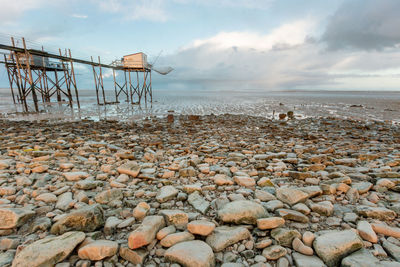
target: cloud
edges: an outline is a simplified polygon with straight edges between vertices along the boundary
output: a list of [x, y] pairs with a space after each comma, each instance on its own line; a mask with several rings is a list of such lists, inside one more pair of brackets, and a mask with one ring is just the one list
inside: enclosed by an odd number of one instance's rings
[[106, 0], [96, 1], [92, 0], [92, 3], [98, 5], [100, 9], [106, 12], [121, 14], [122, 18], [128, 20], [143, 20], [159, 22], [164, 22], [170, 19], [169, 9], [168, 7], [178, 4], [185, 5], [195, 5], [220, 8], [234, 8], [257, 9], [265, 9], [269, 8], [271, 2], [276, 0]]
[[396, 0], [354, 0], [352, 1], [344, 1], [344, 3], [334, 14], [329, 20], [326, 30], [322, 36], [321, 40], [326, 43], [329, 49], [333, 50], [350, 48], [355, 49], [364, 49], [368, 50], [379, 49], [383, 49], [387, 47], [392, 47], [400, 43], [400, 33], [399, 29], [400, 21], [400, 1]]
[[243, 8], [250, 9], [266, 9], [270, 7], [271, 3], [275, 1], [276, 0], [173, 0], [173, 2], [183, 4], [193, 4], [210, 6], [217, 7]]
[[121, 14], [123, 19], [130, 20], [143, 20], [163, 22], [167, 21], [168, 17], [165, 7], [165, 2], [161, 0], [102, 0], [99, 2], [93, 2], [95, 3], [99, 3], [99, 7], [102, 11], [113, 13], [117, 13]]
[[[195, 40], [175, 53], [160, 58], [157, 65], [171, 65], [175, 70], [165, 77], [163, 77], [163, 81], [173, 87], [186, 87], [190, 88], [196, 86], [209, 89], [262, 89], [266, 90], [289, 89], [307, 89], [344, 88], [359, 89], [361, 85], [365, 88], [374, 89], [385, 87], [395, 88], [400, 72], [400, 52], [393, 48], [384, 51], [346, 50], [326, 50], [320, 42], [312, 41], [316, 38], [309, 37], [318, 23], [308, 20], [303, 21], [296, 21], [280, 26], [268, 33], [246, 32], [223, 32], [205, 39]], [[368, 78], [368, 84], [364, 80]], [[385, 79], [387, 83], [382, 83]]]
[[263, 35], [253, 32], [223, 32], [210, 38], [201, 40], [196, 40], [186, 48], [195, 47], [199, 47], [205, 45], [210, 45], [217, 49], [224, 49], [237, 47], [238, 48], [249, 48], [259, 50], [268, 50], [274, 48], [285, 46], [292, 46], [302, 44], [313, 26], [313, 22], [310, 20], [302, 20], [282, 25], [268, 34]]
[[6, 24], [7, 23], [11, 23], [15, 22], [15, 20], [22, 16], [26, 11], [40, 8], [45, 1], [46, 0], [15, 0], [11, 1], [7, 0], [0, 0], [0, 16], [1, 20], [0, 21], [0, 25]]
[[75, 18], [82, 19], [86, 19], [89, 17], [87, 15], [79, 14], [72, 14], [71, 16]]

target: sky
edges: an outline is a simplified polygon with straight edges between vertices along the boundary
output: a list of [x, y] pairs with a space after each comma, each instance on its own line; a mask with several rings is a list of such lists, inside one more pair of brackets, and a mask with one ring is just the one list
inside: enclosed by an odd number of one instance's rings
[[[9, 36], [26, 37], [29, 47], [37, 48], [43, 45], [46, 50], [55, 51], [59, 48], [70, 48], [74, 57], [85, 58], [101, 56], [102, 62], [108, 63], [125, 55], [141, 51], [149, 55], [149, 61], [157, 66], [171, 66], [175, 70], [166, 76], [153, 75], [153, 87], [161, 89], [264, 90], [400, 90], [400, 0], [394, 0], [163, 0], [0, 0], [0, 43], [9, 44]], [[79, 88], [94, 88], [93, 75], [89, 66], [79, 65], [76, 69]], [[0, 65], [0, 87], [8, 87], [8, 80], [4, 67]], [[104, 71], [106, 87], [112, 87], [110, 72]]]

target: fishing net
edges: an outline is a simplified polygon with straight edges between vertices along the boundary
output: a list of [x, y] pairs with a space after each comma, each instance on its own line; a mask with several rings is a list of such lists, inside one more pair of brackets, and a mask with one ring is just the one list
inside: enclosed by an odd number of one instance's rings
[[156, 72], [162, 75], [166, 75], [175, 69], [172, 69], [174, 68], [167, 66], [169, 67], [158, 67], [150, 66], [151, 69]]

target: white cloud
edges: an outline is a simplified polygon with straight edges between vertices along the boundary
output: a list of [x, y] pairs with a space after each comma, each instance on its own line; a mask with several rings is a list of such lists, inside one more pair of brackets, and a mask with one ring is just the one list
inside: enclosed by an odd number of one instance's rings
[[[102, 75], [104, 79], [106, 79], [112, 77], [113, 77], [113, 73], [112, 69], [103, 69], [103, 71]], [[116, 73], [117, 75], [117, 72]]]
[[82, 19], [86, 19], [89, 17], [87, 15], [81, 14], [72, 14], [71, 16], [75, 18]]
[[101, 0], [99, 3], [99, 8], [106, 12], [117, 13], [121, 14], [123, 19], [132, 20], [143, 20], [165, 22], [168, 18], [167, 12], [164, 7], [164, 1], [160, 0]]
[[400, 56], [400, 51], [393, 50], [369, 52], [363, 51], [326, 51], [321, 43], [310, 40], [309, 35], [313, 33], [315, 23], [308, 21], [296, 21], [279, 27], [266, 34], [251, 32], [223, 32], [209, 38], [194, 41], [174, 54], [160, 58], [159, 65], [172, 65], [175, 70], [166, 77], [166, 81], [174, 86], [184, 85], [189, 86], [198, 85], [203, 88], [256, 89], [274, 90], [279, 89], [319, 89], [332, 88], [357, 89], [398, 88]]
[[12, 23], [26, 12], [26, 11], [40, 8], [42, 5], [46, 0], [11, 0], [13, 1], [7, 0], [0, 0], [0, 25], [8, 23]]
[[232, 7], [236, 8], [257, 9], [265, 9], [269, 8], [271, 3], [276, 0], [173, 0], [173, 2], [174, 2], [182, 4], [191, 4], [204, 5], [218, 7]]
[[209, 45], [216, 49], [239, 48], [246, 48], [260, 50], [268, 50], [282, 46], [292, 46], [304, 43], [307, 36], [311, 31], [314, 23], [310, 20], [301, 20], [292, 23], [284, 24], [271, 32], [263, 35], [255, 32], [222, 32], [208, 39], [196, 40], [186, 48], [199, 47], [205, 45]]

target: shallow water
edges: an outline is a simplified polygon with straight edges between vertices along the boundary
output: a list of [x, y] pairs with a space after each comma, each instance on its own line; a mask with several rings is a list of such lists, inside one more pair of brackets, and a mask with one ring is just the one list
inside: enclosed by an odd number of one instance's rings
[[[206, 90], [197, 91], [189, 90], [176, 90], [172, 91], [160, 90], [154, 90], [153, 103], [137, 105], [130, 105], [125, 102], [126, 97], [119, 96], [120, 103], [116, 104], [101, 106], [96, 105], [96, 96], [94, 90], [80, 90], [80, 97], [81, 108], [79, 111], [76, 106], [72, 109], [67, 106], [66, 102], [62, 104], [54, 103], [45, 105], [41, 104], [40, 108], [43, 112], [39, 114], [19, 114], [22, 110], [21, 105], [13, 105], [9, 89], [0, 89], [0, 113], [10, 119], [37, 120], [43, 119], [66, 120], [88, 119], [97, 120], [105, 119], [116, 120], [132, 120], [149, 116], [163, 116], [172, 110], [175, 114], [196, 114], [200, 115], [215, 114], [245, 114], [272, 118], [274, 113], [276, 118], [279, 113], [285, 113], [289, 111], [294, 111], [296, 118], [303, 118], [313, 116], [331, 116], [364, 120], [391, 121], [395, 123], [400, 123], [400, 92], [384, 92], [374, 91], [366, 92], [350, 91], [278, 91], [274, 92], [256, 91], [228, 91]], [[115, 101], [114, 91], [106, 91], [106, 99], [110, 102]], [[33, 103], [29, 102], [30, 107], [33, 111]]]

